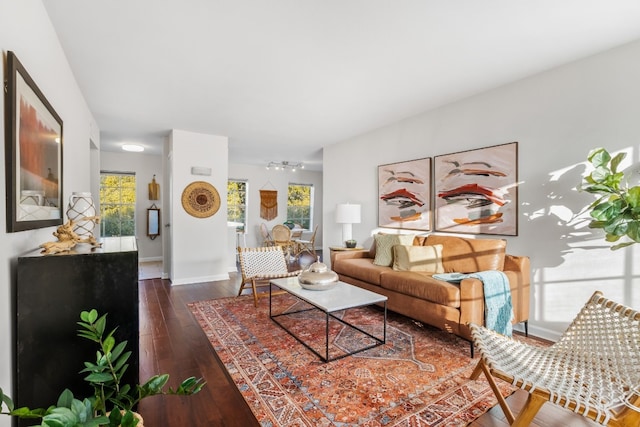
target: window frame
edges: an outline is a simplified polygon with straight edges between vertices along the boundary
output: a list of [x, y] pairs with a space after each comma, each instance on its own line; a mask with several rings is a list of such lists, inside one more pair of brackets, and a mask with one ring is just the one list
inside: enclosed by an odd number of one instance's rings
[[[100, 170], [100, 190], [99, 194], [100, 202], [100, 237], [110, 237], [137, 236], [137, 178], [135, 172], [129, 172]], [[105, 226], [110, 223], [106, 220], [105, 211], [106, 209], [113, 206], [128, 207], [133, 211], [133, 219], [127, 219], [126, 222], [131, 222], [133, 229], [133, 234], [122, 234], [123, 226], [122, 226], [124, 222], [121, 215], [118, 222], [120, 234], [116, 235], [105, 235]], [[114, 187], [107, 187], [103, 186], [103, 176], [133, 177], [133, 201], [130, 203], [126, 203], [122, 202], [122, 193], [124, 187], [120, 180], [118, 186]], [[116, 189], [120, 192], [120, 203], [112, 203], [108, 202], [103, 199], [103, 191], [105, 188]]]
[[[243, 179], [229, 178], [227, 181], [227, 223], [236, 222], [240, 222], [231, 219], [229, 215], [230, 210], [235, 207], [242, 209], [244, 213], [244, 217], [243, 226], [237, 226], [235, 230], [242, 232], [246, 232], [247, 228], [248, 215], [249, 205], [249, 183], [247, 179]], [[229, 199], [231, 194], [229, 187], [229, 184], [232, 182], [240, 183], [244, 184], [244, 204], [232, 204]]]
[[[289, 182], [287, 186], [287, 206], [286, 221], [300, 224], [305, 230], [312, 230], [314, 226], [314, 208], [315, 190], [313, 184], [305, 183]], [[304, 221], [299, 218], [291, 219], [289, 211], [291, 207], [296, 207], [289, 204], [289, 192], [291, 186], [298, 186], [305, 187], [309, 188], [309, 222], [308, 227], [305, 227]]]

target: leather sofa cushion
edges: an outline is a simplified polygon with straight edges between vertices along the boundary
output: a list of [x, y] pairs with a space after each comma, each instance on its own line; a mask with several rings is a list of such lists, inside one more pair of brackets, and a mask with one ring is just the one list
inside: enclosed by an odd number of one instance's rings
[[445, 273], [455, 272], [468, 273], [490, 270], [503, 270], [506, 248], [506, 241], [501, 239], [466, 239], [462, 237], [434, 235], [433, 234], [422, 240], [422, 245], [434, 245], [439, 244], [443, 245], [443, 265]]
[[442, 305], [456, 308], [460, 307], [460, 286], [444, 281], [433, 279], [429, 273], [410, 271], [405, 271], [399, 272], [391, 270], [387, 270], [381, 276], [380, 285], [384, 288]]
[[376, 285], [380, 286], [380, 277], [382, 272], [390, 270], [390, 267], [378, 266], [373, 263], [373, 259], [369, 258], [350, 258], [338, 260], [332, 266], [333, 271], [339, 274], [351, 277]]
[[422, 271], [428, 273], [443, 273], [444, 269], [442, 263], [442, 245], [427, 246], [413, 245], [394, 245], [393, 270], [400, 271]]

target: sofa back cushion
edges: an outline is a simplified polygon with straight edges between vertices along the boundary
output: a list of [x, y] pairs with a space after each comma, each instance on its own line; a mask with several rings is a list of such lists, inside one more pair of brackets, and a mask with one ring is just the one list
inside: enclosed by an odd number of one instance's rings
[[393, 269], [397, 271], [418, 271], [435, 274], [444, 272], [442, 261], [442, 245], [425, 246], [413, 245], [397, 245], [393, 247], [394, 251]]
[[468, 239], [452, 236], [430, 235], [421, 241], [423, 245], [442, 245], [442, 262], [445, 273], [457, 272], [464, 273], [469, 273], [490, 270], [503, 270], [506, 248], [506, 241], [501, 239]]
[[380, 266], [392, 266], [393, 262], [393, 247], [396, 245], [411, 245], [414, 240], [414, 234], [385, 234], [379, 233], [374, 236], [376, 249], [375, 251], [374, 264]]

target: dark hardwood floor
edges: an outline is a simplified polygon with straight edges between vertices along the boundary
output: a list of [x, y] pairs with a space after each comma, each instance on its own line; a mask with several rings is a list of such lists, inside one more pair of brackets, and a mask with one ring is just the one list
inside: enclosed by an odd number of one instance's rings
[[[230, 280], [172, 287], [168, 280], [154, 279], [140, 281], [140, 379], [145, 380], [155, 373], [171, 373], [170, 385], [174, 387], [183, 379], [189, 376], [202, 377], [208, 382], [202, 392], [193, 396], [156, 396], [144, 400], [138, 407], [146, 426], [153, 427], [176, 427], [233, 426], [242, 427], [259, 426], [249, 407], [234, 384], [203, 332], [193, 318], [185, 304], [194, 301], [235, 296], [239, 288], [239, 279], [233, 276]], [[533, 427], [577, 427], [598, 425], [579, 416], [550, 404], [546, 404], [536, 418]], [[508, 427], [500, 408], [496, 406], [471, 424], [472, 427]], [[507, 399], [515, 411], [519, 411], [526, 399], [527, 393], [518, 391]]]

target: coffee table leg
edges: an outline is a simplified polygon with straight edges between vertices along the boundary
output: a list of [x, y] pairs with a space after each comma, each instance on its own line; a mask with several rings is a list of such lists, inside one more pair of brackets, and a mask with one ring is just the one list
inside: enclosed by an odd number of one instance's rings
[[384, 304], [384, 316], [383, 335], [383, 343], [386, 343], [387, 325], [387, 301], [385, 301]]
[[328, 312], [325, 313], [326, 321], [326, 325], [325, 329], [326, 335], [325, 334], [326, 340], [326, 356], [324, 362], [328, 362], [329, 360], [329, 317], [330, 317]]
[[[273, 286], [269, 281], [269, 317], [272, 318], [273, 318], [272, 313], [272, 286]], [[386, 304], [385, 302], [385, 306], [386, 308]]]

